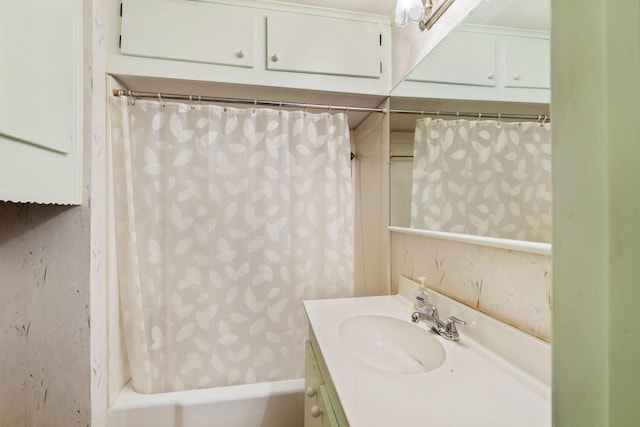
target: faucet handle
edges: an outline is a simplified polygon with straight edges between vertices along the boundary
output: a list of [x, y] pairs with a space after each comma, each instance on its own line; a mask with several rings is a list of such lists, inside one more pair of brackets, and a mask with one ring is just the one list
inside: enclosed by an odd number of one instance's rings
[[454, 316], [450, 316], [447, 320], [445, 330], [446, 334], [450, 336], [458, 336], [457, 327], [456, 329], [456, 324], [465, 325], [466, 325], [466, 322]]

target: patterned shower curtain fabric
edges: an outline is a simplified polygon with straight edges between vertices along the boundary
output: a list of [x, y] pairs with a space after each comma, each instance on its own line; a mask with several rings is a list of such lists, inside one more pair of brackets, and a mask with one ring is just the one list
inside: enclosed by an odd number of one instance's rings
[[311, 298], [345, 297], [353, 294], [353, 201], [350, 178], [350, 149], [347, 116], [257, 109], [240, 109], [139, 100], [133, 102], [125, 97], [113, 99], [110, 109], [119, 277], [122, 313], [133, 385], [137, 392], [151, 393], [303, 377], [306, 319], [301, 300]]
[[415, 134], [412, 195], [411, 206], [411, 226], [422, 229], [547, 243], [551, 241], [551, 133], [550, 124], [529, 122], [511, 123], [492, 121], [443, 120], [426, 118], [417, 121]]

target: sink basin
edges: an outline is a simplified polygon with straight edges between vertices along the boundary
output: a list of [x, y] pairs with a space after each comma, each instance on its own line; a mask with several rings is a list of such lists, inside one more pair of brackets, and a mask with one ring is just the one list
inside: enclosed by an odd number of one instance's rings
[[340, 323], [339, 335], [343, 345], [347, 347], [356, 359], [370, 366], [383, 371], [400, 374], [409, 374], [427, 372], [437, 368], [444, 362], [445, 352], [441, 343], [429, 332], [409, 322], [386, 316], [372, 315], [363, 315], [349, 318]]

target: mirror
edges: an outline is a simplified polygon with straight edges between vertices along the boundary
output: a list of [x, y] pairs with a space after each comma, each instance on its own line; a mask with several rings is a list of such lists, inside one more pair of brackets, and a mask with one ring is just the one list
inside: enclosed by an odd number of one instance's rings
[[[391, 109], [436, 112], [468, 112], [486, 114], [501, 113], [499, 122], [505, 123], [505, 127], [522, 126], [511, 122], [526, 123], [522, 118], [506, 119], [505, 114], [548, 116], [550, 99], [549, 52], [550, 0], [532, 2], [528, 0], [485, 0], [470, 13], [463, 23], [444, 39], [391, 93]], [[390, 225], [398, 231], [434, 232], [441, 237], [458, 239], [542, 252], [550, 252], [550, 130], [547, 142], [539, 143], [540, 135], [532, 136], [531, 142], [523, 141], [530, 151], [536, 151], [536, 170], [527, 169], [527, 175], [548, 175], [548, 187], [536, 180], [534, 192], [541, 193], [548, 201], [548, 205], [525, 206], [512, 200], [504, 202], [502, 207], [481, 205], [473, 227], [465, 228], [458, 224], [448, 229], [440, 222], [427, 217], [427, 221], [416, 221], [423, 207], [442, 212], [443, 207], [424, 203], [425, 195], [416, 195], [414, 188], [433, 195], [435, 189], [421, 189], [421, 179], [427, 179], [424, 169], [418, 171], [418, 161], [413, 158], [416, 123], [418, 119], [434, 125], [436, 117], [417, 114], [391, 114], [390, 203]], [[494, 219], [512, 209], [524, 219], [525, 224], [505, 226], [485, 230], [484, 224], [500, 222]], [[478, 192], [489, 191], [480, 178], [466, 189]], [[516, 183], [503, 183], [499, 177], [496, 182], [505, 190], [515, 194]], [[540, 228], [539, 219], [547, 231], [534, 233], [522, 231], [529, 226]], [[538, 123], [534, 120], [529, 128], [550, 128], [548, 123]], [[449, 183], [450, 187], [460, 193], [460, 183]], [[460, 170], [470, 165], [468, 158], [466, 163], [455, 166]], [[476, 151], [482, 151], [476, 140], [471, 142]], [[467, 133], [468, 129], [450, 129], [455, 133]], [[444, 120], [454, 121], [460, 118], [442, 116]], [[493, 131], [492, 138], [504, 138]], [[520, 143], [521, 136], [514, 136]]]

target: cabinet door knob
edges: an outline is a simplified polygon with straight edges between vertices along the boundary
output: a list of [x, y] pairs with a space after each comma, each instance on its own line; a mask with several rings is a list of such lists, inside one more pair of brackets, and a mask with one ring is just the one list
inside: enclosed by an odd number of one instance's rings
[[271, 59], [274, 63], [275, 62], [279, 61], [279, 58], [277, 54], [273, 54], [271, 57]]
[[491, 80], [492, 79], [494, 78], [494, 74], [493, 72], [489, 72], [487, 75], [487, 78]]
[[239, 50], [241, 51], [238, 51], [236, 55], [238, 59], [239, 58], [243, 58], [245, 57], [245, 53], [244, 50]]
[[317, 392], [314, 387], [310, 386], [306, 388], [305, 392], [308, 397], [314, 397], [317, 393]]
[[310, 408], [310, 413], [313, 418], [317, 418], [321, 416], [322, 414], [322, 410], [319, 406], [315, 405]]
[[514, 80], [518, 80], [520, 79], [520, 75], [518, 74], [514, 74], [513, 79]]

